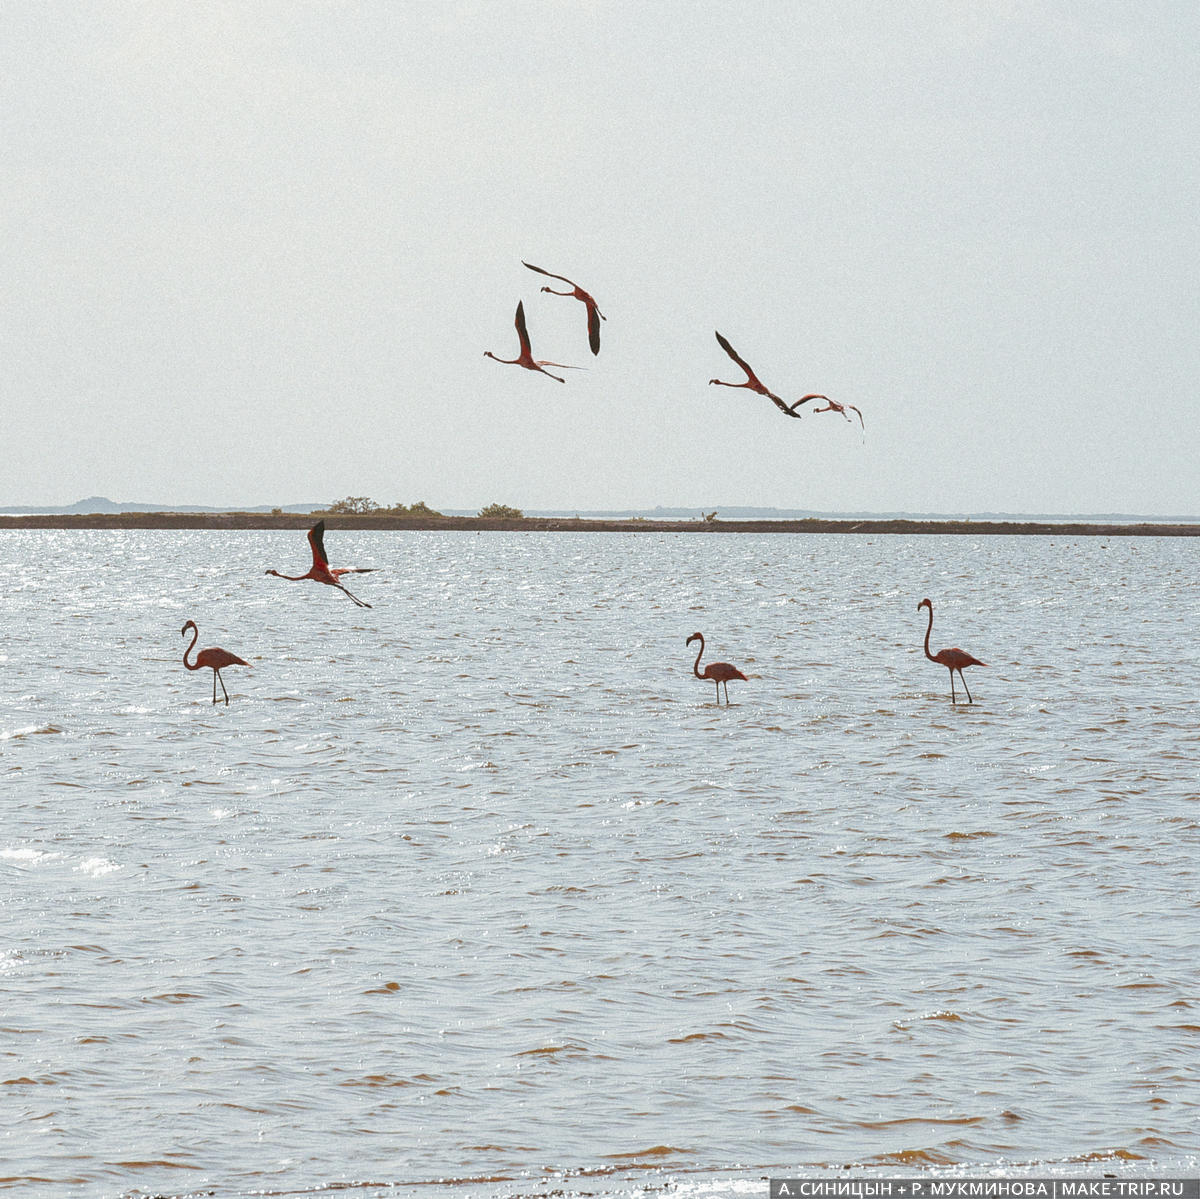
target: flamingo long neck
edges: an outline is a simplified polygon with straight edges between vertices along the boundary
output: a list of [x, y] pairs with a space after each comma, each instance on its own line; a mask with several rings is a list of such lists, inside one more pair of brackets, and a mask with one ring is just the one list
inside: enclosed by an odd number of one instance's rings
[[188, 657], [189, 654], [195, 646], [198, 639], [198, 629], [193, 623], [193, 635], [191, 640], [185, 650], [183, 658], [183, 663], [187, 669], [194, 671], [200, 669], [199, 663], [189, 662]]
[[269, 570], [266, 573], [291, 581], [303, 581], [309, 577], [308, 575], [296, 576], [288, 576], [279, 572], [276, 570]]
[[702, 679], [705, 677], [699, 670], [699, 663], [703, 654], [705, 646], [703, 637], [699, 637], [700, 645], [693, 667], [695, 676]]
[[930, 649], [930, 638], [933, 620], [933, 615], [932, 604], [929, 607], [929, 619], [924, 641], [924, 651], [927, 658], [933, 661], [937, 661]]

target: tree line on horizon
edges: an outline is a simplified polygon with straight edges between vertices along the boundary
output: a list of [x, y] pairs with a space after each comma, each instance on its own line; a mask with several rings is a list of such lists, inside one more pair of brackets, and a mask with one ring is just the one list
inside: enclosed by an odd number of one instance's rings
[[[348, 514], [359, 515], [370, 514], [428, 519], [444, 518], [445, 514], [429, 507], [422, 499], [410, 505], [399, 503], [389, 506], [383, 506], [366, 496], [348, 496], [331, 504], [325, 511], [331, 514], [344, 515]], [[478, 516], [485, 518], [522, 519], [524, 514], [521, 509], [493, 502], [479, 511]]]

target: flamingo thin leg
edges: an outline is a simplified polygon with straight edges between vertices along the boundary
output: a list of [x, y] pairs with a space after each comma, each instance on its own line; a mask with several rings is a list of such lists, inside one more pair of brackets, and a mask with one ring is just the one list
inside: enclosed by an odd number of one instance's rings
[[347, 589], [339, 583], [334, 585], [340, 589], [359, 606], [369, 608], [373, 606], [368, 603], [363, 601], [354, 595]]

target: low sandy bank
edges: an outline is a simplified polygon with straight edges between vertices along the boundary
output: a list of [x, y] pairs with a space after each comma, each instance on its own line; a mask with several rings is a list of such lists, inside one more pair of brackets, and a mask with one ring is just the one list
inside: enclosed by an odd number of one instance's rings
[[0, 529], [138, 529], [303, 530], [324, 515], [331, 529], [520, 531], [533, 532], [636, 532], [712, 534], [751, 533], [927, 534], [1089, 536], [1200, 536], [1200, 524], [1108, 524], [1056, 522], [881, 519], [851, 519], [660, 521], [645, 519], [611, 520], [577, 518], [542, 518], [500, 519], [473, 517], [411, 518], [382, 515], [355, 515], [240, 513], [133, 513], [0, 516]]

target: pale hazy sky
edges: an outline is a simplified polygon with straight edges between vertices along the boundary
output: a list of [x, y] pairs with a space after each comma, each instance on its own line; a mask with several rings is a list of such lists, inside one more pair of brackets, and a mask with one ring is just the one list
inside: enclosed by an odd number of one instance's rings
[[[1199, 514], [1200, 421], [1195, 414], [1200, 363], [1200, 6], [1193, 0], [727, 0], [444, 0], [0, 0], [0, 115], [3, 129], [0, 358], [6, 449], [0, 504], [60, 504], [93, 494], [149, 502], [279, 504], [354, 495], [458, 509], [503, 501], [526, 509], [757, 505], [824, 510]], [[789, 421], [767, 399], [707, 383], [741, 377], [715, 343], [718, 328], [781, 396], [820, 391], [863, 409], [866, 436], [833, 413]], [[541, 294], [522, 258], [580, 281], [607, 315], [599, 358], [588, 352], [581, 304]], [[516, 356], [515, 303], [523, 298], [536, 356], [584, 366], [563, 385], [482, 355]]]

